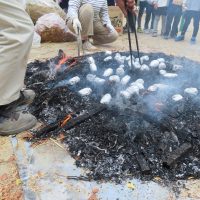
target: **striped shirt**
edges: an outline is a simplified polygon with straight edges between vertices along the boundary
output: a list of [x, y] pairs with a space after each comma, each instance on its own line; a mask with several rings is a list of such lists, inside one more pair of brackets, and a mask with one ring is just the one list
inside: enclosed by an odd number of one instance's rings
[[110, 17], [109, 19], [108, 9], [107, 0], [69, 0], [69, 4], [68, 11], [67, 15], [68, 19], [73, 20], [74, 18], [78, 18], [78, 15], [79, 9], [82, 5], [87, 3], [92, 5], [94, 12], [94, 21], [96, 21], [100, 18], [102, 22], [104, 25], [109, 24], [111, 24]]

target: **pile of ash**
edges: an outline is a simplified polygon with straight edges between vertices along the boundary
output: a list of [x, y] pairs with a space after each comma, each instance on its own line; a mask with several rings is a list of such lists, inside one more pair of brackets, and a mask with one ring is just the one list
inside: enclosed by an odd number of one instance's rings
[[130, 177], [138, 177], [145, 180], [150, 180], [157, 176], [168, 180], [185, 179], [191, 176], [199, 179], [200, 173], [200, 134], [199, 130], [200, 118], [200, 96], [199, 92], [200, 72], [199, 63], [183, 58], [178, 58], [160, 53], [155, 54], [141, 55], [142, 65], [140, 65], [138, 59], [134, 57], [134, 67], [130, 66], [130, 58], [126, 52], [120, 53], [103, 52], [80, 58], [67, 58], [63, 63], [59, 62], [63, 57], [61, 50], [59, 56], [53, 59], [44, 62], [36, 61], [29, 64], [26, 77], [26, 83], [28, 87], [35, 90], [37, 95], [35, 100], [30, 107], [31, 112], [47, 126], [38, 131], [32, 141], [50, 137], [61, 137], [75, 160], [77, 166], [89, 169], [88, 177], [95, 180], [110, 180], [118, 182]]

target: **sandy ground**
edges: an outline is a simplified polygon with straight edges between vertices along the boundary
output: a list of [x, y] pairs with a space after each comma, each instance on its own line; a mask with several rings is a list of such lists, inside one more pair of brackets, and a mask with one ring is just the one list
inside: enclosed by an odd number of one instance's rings
[[[13, 150], [9, 138], [4, 137], [0, 137], [0, 200], [18, 200], [23, 199], [17, 167], [13, 154]], [[138, 34], [139, 39], [140, 49], [143, 52], [163, 52], [169, 55], [184, 56], [191, 59], [195, 60], [200, 61], [200, 33], [198, 39], [198, 43], [195, 45], [191, 45], [189, 42], [191, 34], [191, 31], [188, 31], [186, 39], [182, 42], [176, 43], [172, 40], [165, 40], [160, 37], [154, 38], [149, 35], [143, 34]], [[36, 59], [42, 60], [56, 56], [59, 49], [62, 49], [68, 55], [75, 56], [77, 55], [76, 42], [71, 43], [46, 43], [37, 48], [32, 48], [29, 61], [30, 62]], [[196, 200], [200, 199], [200, 181], [191, 181], [185, 185], [185, 189], [180, 194], [181, 200]], [[102, 46], [98, 46], [98, 51], [112, 50], [115, 51], [124, 51], [128, 50], [128, 45], [127, 34], [122, 35], [117, 41], [111, 44]], [[136, 50], [135, 46], [134, 35], [132, 35], [133, 50]]]
[[[197, 39], [198, 41], [196, 45], [191, 45], [189, 41], [190, 41], [190, 36], [192, 35], [191, 31], [191, 27], [190, 29], [186, 35], [185, 41], [180, 42], [176, 42], [172, 39], [166, 40], [159, 36], [155, 38], [148, 34], [138, 34], [140, 49], [141, 52], [163, 52], [167, 54], [168, 55], [174, 55], [182, 57], [184, 56], [191, 59], [195, 60], [200, 61], [200, 34], [199, 34]], [[32, 48], [32, 50], [30, 56], [30, 61], [32, 61], [36, 59], [44, 59], [48, 58], [53, 57], [58, 54], [57, 53], [59, 49], [62, 49], [67, 55], [76, 56], [77, 54], [77, 43], [75, 42], [71, 42], [67, 43], [46, 43], [41, 45], [41, 47], [37, 48]], [[97, 51], [113, 50], [114, 51], [125, 51], [129, 50], [128, 43], [127, 34], [123, 34], [125, 35], [120, 36], [118, 40], [115, 42], [111, 44], [99, 46], [97, 47]], [[133, 50], [136, 50], [135, 42], [134, 38], [134, 34], [132, 34], [131, 39], [132, 37], [132, 42]]]

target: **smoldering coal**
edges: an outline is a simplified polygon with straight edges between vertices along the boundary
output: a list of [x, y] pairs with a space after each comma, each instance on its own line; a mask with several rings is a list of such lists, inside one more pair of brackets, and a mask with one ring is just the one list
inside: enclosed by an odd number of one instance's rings
[[[99, 180], [107, 180], [120, 181], [127, 177], [134, 176], [147, 180], [159, 176], [166, 179], [175, 180], [178, 178], [186, 178], [192, 175], [198, 178], [200, 175], [198, 171], [200, 168], [200, 137], [199, 133], [200, 115], [200, 98], [199, 93], [192, 95], [185, 92], [192, 88], [199, 90], [200, 74], [199, 63], [194, 62], [184, 58], [178, 58], [167, 56], [163, 54], [144, 54], [143, 65], [147, 66], [149, 70], [142, 70], [142, 67], [131, 69], [128, 64], [130, 58], [127, 53], [112, 53], [98, 53], [84, 58], [77, 63], [77, 66], [67, 72], [63, 75], [57, 74], [52, 78], [45, 72], [49, 71], [49, 61], [45, 62], [36, 62], [29, 64], [26, 79], [26, 83], [28, 87], [36, 90], [37, 96], [34, 102], [30, 107], [30, 111], [37, 116], [37, 118], [47, 123], [56, 122], [63, 119], [68, 113], [75, 113], [77, 117], [83, 113], [87, 113], [91, 108], [95, 108], [101, 101], [108, 105], [107, 110], [89, 119], [69, 130], [64, 128], [52, 132], [42, 137], [56, 137], [62, 132], [66, 137], [64, 141], [68, 146], [71, 154], [76, 160], [76, 165], [82, 167], [88, 168], [90, 171], [88, 175], [94, 179]], [[159, 65], [155, 67], [149, 67], [152, 60], [157, 60], [165, 64], [165, 69], [166, 73], [175, 73], [178, 75], [172, 78], [164, 77], [160, 72]], [[121, 81], [116, 84], [109, 80], [110, 76], [103, 76], [104, 71], [109, 68], [113, 70], [112, 76], [117, 75]], [[192, 144], [190, 151], [177, 154], [175, 150], [186, 143]], [[64, 80], [67, 84], [70, 79], [77, 76], [81, 79], [74, 85], [58, 85]], [[91, 92], [87, 98], [80, 97], [78, 91], [89, 88]], [[165, 167], [164, 163], [166, 159], [171, 159], [170, 155], [171, 151], [175, 155], [176, 159], [171, 161], [170, 168]], [[121, 84], [122, 77], [129, 75], [130, 79], [125, 86]], [[116, 74], [116, 69], [120, 67], [124, 68], [124, 76]], [[99, 84], [94, 81], [96, 77], [105, 80], [104, 84]], [[127, 91], [128, 99], [120, 95], [123, 91]], [[111, 56], [113, 59], [104, 62], [104, 58]], [[91, 63], [95, 64], [95, 70], [91, 70]], [[148, 169], [148, 174], [143, 174], [144, 169]], [[147, 90], [152, 86], [153, 90]], [[133, 61], [137, 62], [136, 56]], [[63, 67], [67, 68], [67, 64]]]

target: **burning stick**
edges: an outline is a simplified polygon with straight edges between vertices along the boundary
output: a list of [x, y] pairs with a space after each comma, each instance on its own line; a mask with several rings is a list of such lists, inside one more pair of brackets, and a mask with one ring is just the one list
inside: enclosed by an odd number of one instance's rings
[[95, 115], [98, 114], [106, 109], [106, 106], [104, 105], [99, 105], [98, 107], [88, 111], [88, 112], [84, 114], [79, 116], [74, 119], [72, 117], [70, 114], [62, 120], [58, 122], [51, 124], [45, 127], [41, 130], [37, 132], [35, 137], [37, 137], [37, 138], [47, 134], [50, 132], [55, 130], [58, 129], [58, 132], [61, 128], [65, 128], [65, 130], [68, 130], [85, 121]]

